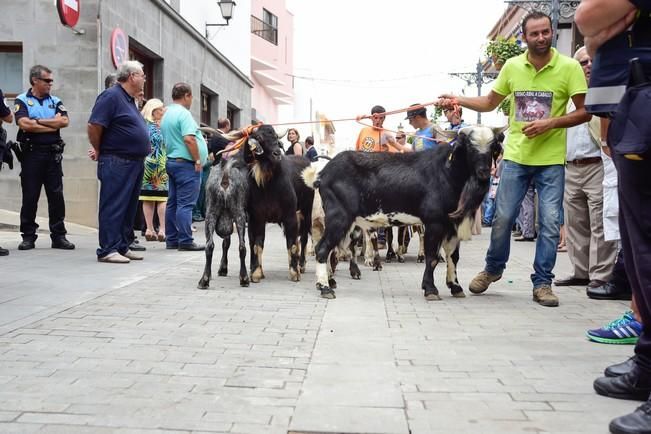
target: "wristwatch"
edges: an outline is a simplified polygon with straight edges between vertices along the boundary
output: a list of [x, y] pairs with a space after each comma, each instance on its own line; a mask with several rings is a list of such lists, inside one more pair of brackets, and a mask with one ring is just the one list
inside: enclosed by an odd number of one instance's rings
[[197, 159], [195, 162], [196, 165], [200, 165], [202, 164], [200, 159]]

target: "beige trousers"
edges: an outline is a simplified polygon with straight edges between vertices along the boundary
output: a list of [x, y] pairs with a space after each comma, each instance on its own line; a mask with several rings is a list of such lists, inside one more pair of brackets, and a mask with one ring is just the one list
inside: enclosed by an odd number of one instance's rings
[[601, 163], [584, 165], [567, 164], [566, 168], [564, 198], [565, 227], [566, 231], [568, 255], [574, 267], [573, 277], [607, 282], [611, 276], [617, 253], [617, 241], [605, 241], [603, 226], [603, 187], [604, 169]]

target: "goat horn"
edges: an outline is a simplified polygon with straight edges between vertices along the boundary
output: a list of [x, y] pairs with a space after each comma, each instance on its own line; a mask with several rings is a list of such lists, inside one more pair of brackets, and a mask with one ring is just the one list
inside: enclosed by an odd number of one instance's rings
[[214, 135], [219, 133], [217, 130], [211, 127], [199, 127], [199, 129], [202, 133], [210, 135]]
[[279, 140], [283, 138], [287, 133], [288, 131], [288, 129], [286, 129], [280, 134], [278, 133], [276, 134]]

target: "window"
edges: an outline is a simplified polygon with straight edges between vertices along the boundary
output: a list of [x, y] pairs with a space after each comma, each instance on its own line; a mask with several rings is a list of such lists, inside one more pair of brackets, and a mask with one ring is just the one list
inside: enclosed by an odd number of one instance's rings
[[162, 83], [162, 75], [163, 63], [162, 58], [156, 55], [141, 44], [132, 38], [129, 38], [129, 60], [135, 60], [143, 64], [143, 71], [147, 78], [146, 79], [144, 89], [145, 101], [155, 97], [161, 99], [163, 94]]
[[19, 94], [23, 92], [23, 72], [22, 67], [23, 61], [22, 44], [10, 43], [4, 43], [0, 42], [0, 85], [4, 95], [7, 98], [14, 98]]
[[278, 46], [278, 20], [276, 16], [267, 10], [263, 8], [263, 19], [261, 20], [255, 16], [251, 16], [251, 32], [272, 43]]
[[231, 126], [232, 129], [239, 129], [240, 127], [240, 109], [235, 106], [229, 102], [227, 104], [227, 116], [225, 116], [229, 119]]
[[213, 126], [213, 119], [215, 119], [215, 126], [218, 118], [218, 95], [214, 92], [206, 87], [202, 85], [200, 95], [200, 122], [202, 126]]

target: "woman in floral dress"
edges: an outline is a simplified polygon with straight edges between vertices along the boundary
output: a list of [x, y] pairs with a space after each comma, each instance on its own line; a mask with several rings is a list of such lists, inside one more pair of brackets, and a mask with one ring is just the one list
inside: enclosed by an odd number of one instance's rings
[[[139, 198], [142, 202], [146, 226], [145, 238], [149, 241], [165, 241], [165, 214], [168, 191], [168, 177], [165, 167], [167, 158], [165, 145], [160, 129], [160, 122], [165, 111], [165, 107], [162, 101], [156, 98], [148, 100], [141, 112], [147, 123], [150, 140], [151, 150], [144, 162], [145, 168], [140, 196]], [[154, 225], [154, 216], [156, 212], [158, 216], [159, 227], [157, 234]]]

